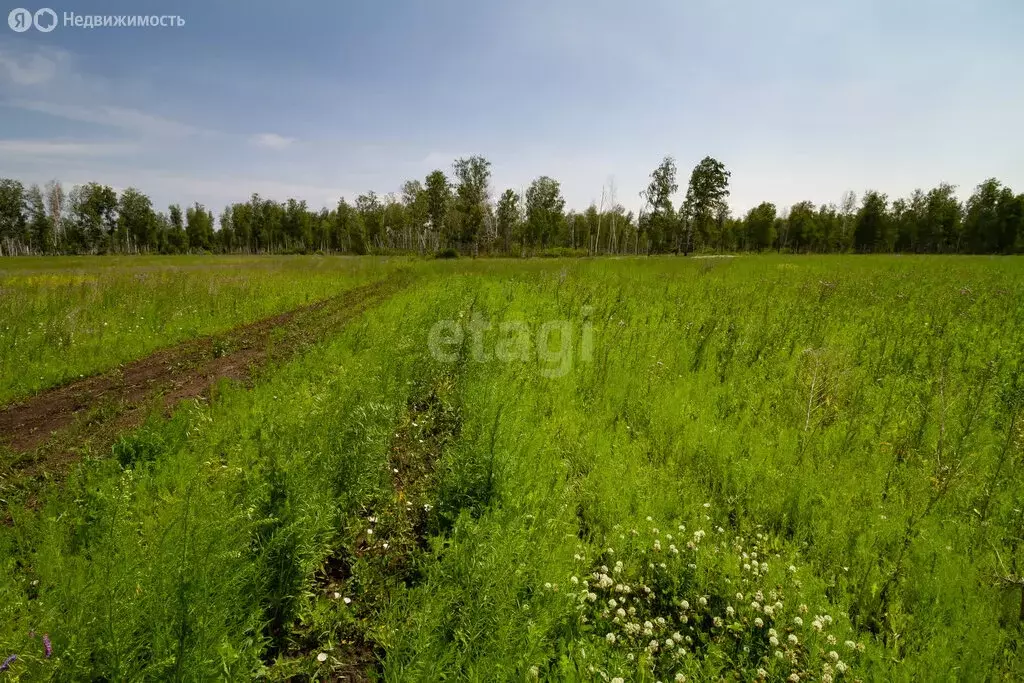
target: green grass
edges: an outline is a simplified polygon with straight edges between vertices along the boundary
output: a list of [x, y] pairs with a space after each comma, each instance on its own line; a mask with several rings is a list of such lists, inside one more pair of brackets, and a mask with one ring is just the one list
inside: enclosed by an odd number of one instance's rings
[[331, 296], [387, 274], [396, 262], [383, 259], [272, 257], [182, 257], [118, 257], [10, 258], [0, 265], [0, 404], [76, 378], [89, 375], [142, 356], [158, 348], [198, 336], [218, 332]]
[[[383, 680], [678, 680], [787, 680], [995, 680], [1022, 678], [1021, 589], [999, 580], [1024, 573], [1023, 453], [1024, 262], [1015, 259], [871, 257], [748, 257], [729, 260], [656, 259], [432, 262], [410, 265], [424, 277], [284, 366], [251, 390], [226, 386], [213, 404], [193, 404], [124, 436], [112, 457], [84, 461], [65, 484], [49, 488], [38, 511], [8, 500], [14, 524], [0, 527], [0, 654], [17, 653], [11, 671], [28, 679], [166, 679], [329, 677], [356, 666]], [[442, 346], [452, 360], [437, 357], [436, 322], [484, 319], [494, 328]], [[516, 322], [528, 356], [500, 335], [501, 323]], [[40, 633], [53, 638], [53, 658], [44, 658]], [[551, 347], [537, 354], [542, 329]], [[568, 338], [572, 355], [556, 352]]]

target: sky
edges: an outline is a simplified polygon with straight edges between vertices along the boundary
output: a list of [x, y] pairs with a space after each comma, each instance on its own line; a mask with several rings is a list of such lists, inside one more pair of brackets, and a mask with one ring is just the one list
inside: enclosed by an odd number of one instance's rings
[[614, 184], [615, 200], [634, 211], [651, 172], [667, 154], [678, 161], [681, 202], [692, 166], [710, 154], [732, 171], [730, 205], [736, 215], [765, 200], [783, 207], [805, 200], [838, 203], [846, 190], [877, 189], [893, 197], [949, 181], [966, 197], [980, 181], [993, 176], [1024, 192], [1024, 3], [1019, 0], [835, 0], [685, 0], [526, 0], [220, 1], [81, 1], [50, 5], [59, 14], [162, 14], [183, 16], [185, 26], [84, 28], [59, 25], [51, 32], [16, 32], [0, 24], [0, 176], [41, 183], [56, 177], [68, 185], [92, 181], [144, 190], [159, 208], [198, 201], [216, 211], [255, 192], [272, 199], [301, 198], [317, 209], [368, 191], [397, 192], [403, 181], [450, 168], [456, 157], [480, 154], [492, 162], [492, 194], [523, 189], [538, 175], [559, 179], [569, 208], [583, 209]]

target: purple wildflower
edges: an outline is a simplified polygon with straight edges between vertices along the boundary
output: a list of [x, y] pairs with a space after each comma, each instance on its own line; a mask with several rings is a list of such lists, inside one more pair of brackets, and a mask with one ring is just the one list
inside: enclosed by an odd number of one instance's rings
[[48, 634], [45, 634], [41, 637], [44, 645], [45, 653], [46, 658], [50, 658], [52, 654], [52, 645]]
[[13, 654], [4, 660], [2, 664], [0, 664], [0, 671], [6, 671], [15, 660], [17, 659], [17, 655]]

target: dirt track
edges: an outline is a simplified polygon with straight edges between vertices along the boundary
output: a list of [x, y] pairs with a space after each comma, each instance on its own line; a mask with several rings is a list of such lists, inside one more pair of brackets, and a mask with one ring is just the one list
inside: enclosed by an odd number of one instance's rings
[[38, 452], [11, 465], [27, 475], [41, 466], [76, 459], [85, 445], [95, 449], [109, 446], [118, 433], [139, 424], [153, 407], [161, 403], [167, 413], [181, 400], [203, 396], [223, 378], [250, 382], [261, 367], [287, 358], [375, 304], [380, 302], [408, 283], [402, 276], [352, 289], [337, 296], [218, 334], [189, 340], [101, 374], [47, 390], [0, 410], [0, 445], [16, 453]]

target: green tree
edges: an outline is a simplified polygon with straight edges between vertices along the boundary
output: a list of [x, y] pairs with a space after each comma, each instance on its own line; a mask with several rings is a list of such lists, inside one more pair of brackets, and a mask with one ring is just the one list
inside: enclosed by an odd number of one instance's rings
[[978, 185], [975, 191], [967, 202], [963, 226], [965, 249], [972, 253], [1000, 253], [1012, 250], [1015, 245], [1019, 221], [1015, 194], [993, 177]]
[[553, 236], [558, 235], [563, 226], [565, 200], [561, 197], [560, 185], [557, 181], [547, 176], [541, 176], [533, 181], [527, 190], [525, 200], [526, 200], [527, 244], [534, 247], [539, 246], [543, 249], [548, 247]]
[[490, 162], [480, 155], [457, 159], [453, 165], [456, 183], [454, 208], [457, 232], [456, 239], [461, 248], [471, 247], [476, 251], [487, 214], [490, 174]]
[[199, 249], [208, 251], [211, 247], [213, 239], [213, 214], [205, 209], [203, 205], [197, 202], [186, 210], [186, 225], [185, 229], [188, 239], [189, 249]]
[[651, 248], [655, 251], [673, 250], [678, 252], [681, 240], [678, 231], [678, 225], [671, 197], [678, 191], [677, 170], [674, 158], [666, 155], [661, 163], [650, 175], [650, 181], [646, 189], [640, 193], [648, 210], [641, 217], [640, 229], [649, 236]]
[[787, 220], [786, 231], [783, 247], [798, 253], [807, 250], [818, 231], [816, 222], [817, 214], [815, 206], [812, 201], [803, 201], [793, 205], [790, 209]]
[[28, 232], [33, 250], [39, 253], [50, 253], [53, 249], [53, 231], [52, 224], [46, 210], [45, 202], [42, 191], [38, 185], [33, 184], [28, 190], [26, 194], [25, 206]]
[[237, 246], [233, 223], [233, 207], [227, 204], [219, 217], [219, 229], [217, 233], [221, 251], [228, 253], [232, 252]]
[[512, 241], [518, 233], [521, 220], [520, 197], [513, 189], [505, 189], [498, 202], [496, 216], [498, 233], [505, 253], [510, 253]]
[[119, 201], [118, 216], [118, 232], [122, 240], [126, 241], [125, 247], [130, 251], [145, 251], [156, 242], [157, 221], [150, 198], [134, 188], [128, 188], [122, 194]]
[[4, 178], [0, 180], [0, 255], [16, 254], [28, 247], [25, 240], [28, 223], [25, 212], [25, 192], [23, 184], [19, 181]]
[[771, 247], [775, 239], [775, 223], [777, 210], [775, 204], [768, 202], [763, 202], [756, 207], [749, 210], [745, 218], [745, 231], [748, 242], [746, 247], [760, 252]]
[[70, 241], [77, 249], [92, 253], [105, 252], [111, 248], [111, 239], [117, 227], [117, 213], [118, 199], [116, 193], [111, 187], [93, 183], [74, 187], [70, 197], [71, 222], [74, 232]]
[[695, 242], [705, 246], [710, 243], [716, 226], [724, 215], [723, 211], [726, 207], [726, 200], [729, 195], [728, 185], [731, 174], [720, 161], [708, 156], [703, 159], [692, 171], [686, 196], [681, 211], [687, 223], [687, 231], [684, 241], [683, 252], [687, 255], [695, 246]]
[[417, 180], [410, 180], [402, 185], [402, 201], [405, 208], [406, 223], [413, 237], [410, 241], [420, 253], [424, 253], [426, 249], [427, 234], [429, 215], [428, 195], [422, 183]]
[[924, 199], [923, 216], [921, 220], [923, 233], [920, 239], [922, 251], [929, 252], [955, 253], [959, 251], [963, 235], [963, 207], [955, 195], [956, 187], [947, 183], [943, 183], [928, 192]]
[[887, 196], [871, 189], [864, 195], [861, 207], [857, 214], [854, 232], [854, 248], [859, 252], [876, 252], [884, 249], [884, 242], [888, 229]]
[[173, 204], [169, 208], [168, 250], [173, 253], [184, 253], [188, 251], [189, 247], [189, 243], [188, 236], [184, 228], [183, 213], [179, 205]]
[[427, 207], [427, 213], [433, 235], [435, 249], [448, 244], [448, 236], [444, 233], [447, 225], [449, 211], [452, 201], [452, 195], [451, 186], [443, 171], [435, 170], [426, 177], [425, 184]]

